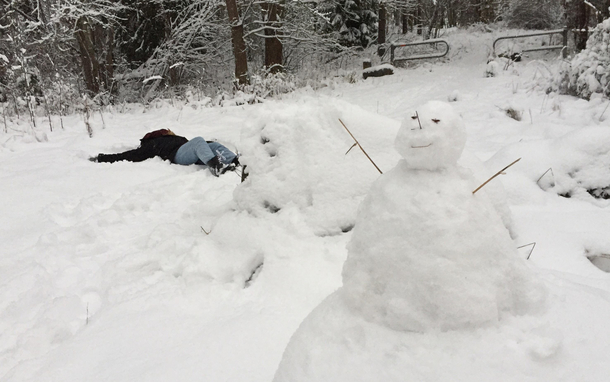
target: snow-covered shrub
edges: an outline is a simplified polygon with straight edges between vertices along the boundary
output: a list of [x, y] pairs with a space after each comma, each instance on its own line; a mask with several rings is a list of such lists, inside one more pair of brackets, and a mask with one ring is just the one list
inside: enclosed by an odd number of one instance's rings
[[610, 78], [610, 18], [597, 25], [587, 42], [587, 47], [573, 58], [570, 67], [563, 67], [554, 79], [554, 89], [564, 93], [573, 94], [585, 99], [589, 99], [593, 93], [600, 93], [607, 97], [610, 96], [609, 82]]
[[281, 72], [273, 73], [261, 72], [251, 75], [250, 84], [245, 86], [241, 89], [244, 93], [256, 95], [257, 97], [264, 98], [272, 97], [281, 94], [289, 93], [293, 91], [297, 88], [294, 77], [292, 75]]

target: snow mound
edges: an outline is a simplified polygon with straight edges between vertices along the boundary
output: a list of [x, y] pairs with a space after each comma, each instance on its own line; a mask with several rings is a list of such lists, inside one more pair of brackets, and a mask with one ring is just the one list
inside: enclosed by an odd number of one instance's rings
[[498, 152], [489, 162], [498, 166], [502, 163], [515, 158], [522, 157], [521, 163], [515, 166], [510, 177], [516, 182], [515, 177], [525, 177], [530, 185], [536, 185], [545, 191], [555, 193], [561, 196], [591, 202], [600, 206], [609, 205], [605, 199], [610, 199], [610, 133], [607, 127], [597, 126], [591, 126], [576, 130], [556, 138], [516, 143]]
[[[241, 160], [249, 173], [248, 179], [235, 190], [234, 197], [239, 209], [259, 217], [268, 214], [288, 214], [296, 210], [317, 235], [330, 235], [350, 231], [354, 224], [357, 207], [373, 180], [380, 174], [358, 148], [354, 147], [346, 154], [354, 142], [339, 120], [345, 124], [364, 147], [391, 146], [391, 141], [387, 138], [396, 128], [396, 122], [343, 102], [324, 98], [306, 98], [294, 103], [284, 102], [281, 108], [271, 102], [258, 109], [242, 132], [243, 156]], [[379, 166], [386, 162], [394, 153], [370, 153]]]
[[[508, 319], [504, 325], [478, 328], [473, 330], [423, 333], [399, 332], [371, 323], [356, 315], [346, 306], [340, 295], [332, 294], [309, 315], [292, 338], [274, 378], [274, 382], [302, 382], [306, 381], [361, 382], [377, 381], [392, 382], [415, 381], [570, 381], [574, 380], [603, 381], [607, 378], [607, 368], [604, 361], [607, 335], [602, 327], [604, 318], [598, 315], [591, 316], [586, 313], [592, 306], [599, 306], [606, 312], [610, 312], [604, 298], [594, 293], [588, 293], [574, 284], [561, 288], [562, 303], [552, 305], [552, 309], [543, 317], [517, 317]], [[602, 366], [583, 373], [583, 365]]]

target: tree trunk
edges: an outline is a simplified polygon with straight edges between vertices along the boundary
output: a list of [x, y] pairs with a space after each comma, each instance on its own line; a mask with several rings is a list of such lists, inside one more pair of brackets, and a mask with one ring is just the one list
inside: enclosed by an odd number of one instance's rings
[[417, 35], [422, 35], [423, 32], [422, 27], [423, 29], [422, 21], [423, 23], [422, 11], [422, 7], [421, 2], [418, 2], [417, 8], [415, 13], [414, 22], [415, 25], [417, 30]]
[[266, 2], [262, 4], [263, 16], [263, 20], [266, 27], [264, 31], [265, 37], [265, 50], [264, 65], [269, 71], [269, 73], [275, 73], [283, 71], [283, 46], [278, 36], [282, 35], [278, 31], [281, 25], [281, 20], [283, 13], [284, 6], [278, 2]]
[[112, 91], [113, 75], [114, 58], [113, 54], [114, 42], [114, 32], [111, 28], [98, 23], [93, 26], [86, 17], [80, 17], [77, 22], [77, 28], [75, 35], [79, 48], [86, 88], [93, 96], [103, 91]]
[[448, 10], [448, 16], [447, 14], [448, 21], [448, 25], [449, 27], [453, 27], [457, 25], [457, 19], [455, 9], [454, 11], [453, 7], [450, 7]]
[[240, 20], [236, 0], [226, 0], [227, 10], [228, 15], [231, 28], [231, 33], [234, 57], [235, 59], [235, 77], [240, 85], [245, 85], [249, 83], [247, 74], [248, 70], [247, 63], [246, 47], [243, 35], [243, 25]]
[[81, 60], [85, 82], [86, 89], [94, 95], [99, 93], [100, 89], [99, 67], [99, 63], [95, 54], [92, 29], [86, 17], [80, 17], [77, 22], [77, 28], [75, 36], [79, 46]]
[[439, 6], [438, 3], [434, 6], [434, 9], [432, 17], [426, 33], [424, 36], [424, 40], [435, 37], [431, 34], [433, 33], [433, 28], [437, 28], [437, 22]]
[[576, 22], [576, 28], [579, 31], [575, 33], [576, 50], [580, 51], [586, 48], [586, 44], [588, 37], [588, 26], [590, 9], [585, 3], [584, 1], [579, 1], [577, 5]]
[[380, 45], [385, 43], [386, 41], [386, 36], [387, 12], [384, 4], [382, 2], [379, 6], [378, 32], [377, 43]]
[[114, 58], [113, 54], [114, 42], [114, 31], [109, 27], [105, 27], [102, 25], [98, 24], [95, 29], [96, 37], [95, 36], [96, 52], [100, 52], [102, 54], [99, 58], [99, 72], [100, 84], [103, 90], [111, 91], [113, 80], [113, 72]]

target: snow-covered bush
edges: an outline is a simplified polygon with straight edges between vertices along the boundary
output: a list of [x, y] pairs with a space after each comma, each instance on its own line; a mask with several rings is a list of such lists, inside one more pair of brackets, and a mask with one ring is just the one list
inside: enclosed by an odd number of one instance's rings
[[272, 97], [281, 94], [289, 93], [293, 91], [297, 88], [294, 77], [292, 75], [280, 72], [276, 73], [267, 73], [264, 71], [254, 74], [250, 77], [250, 84], [245, 86], [241, 89], [244, 93], [256, 95], [257, 97], [264, 98]]
[[556, 76], [554, 80], [554, 89], [564, 93], [573, 94], [585, 99], [589, 99], [593, 93], [600, 93], [607, 97], [610, 96], [609, 82], [610, 78], [610, 51], [609, 47], [610, 39], [610, 18], [597, 25], [587, 42], [587, 47], [573, 58], [570, 67], [563, 67]]

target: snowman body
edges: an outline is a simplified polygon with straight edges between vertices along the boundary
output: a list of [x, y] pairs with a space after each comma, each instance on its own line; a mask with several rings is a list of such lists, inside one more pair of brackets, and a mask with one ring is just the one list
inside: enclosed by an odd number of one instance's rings
[[532, 299], [529, 292], [531, 277], [529, 270], [517, 254], [516, 249], [506, 229], [491, 203], [483, 194], [472, 194], [477, 185], [470, 172], [456, 165], [465, 144], [465, 134], [462, 120], [449, 105], [441, 102], [429, 102], [413, 118], [404, 120], [396, 139], [396, 148], [403, 158], [394, 169], [387, 173], [374, 184], [360, 208], [352, 239], [348, 246], [348, 257], [344, 265], [342, 294], [348, 306], [368, 320], [394, 329], [407, 331], [446, 330], [471, 327], [498, 320], [506, 313], [523, 314], [531, 308]]

